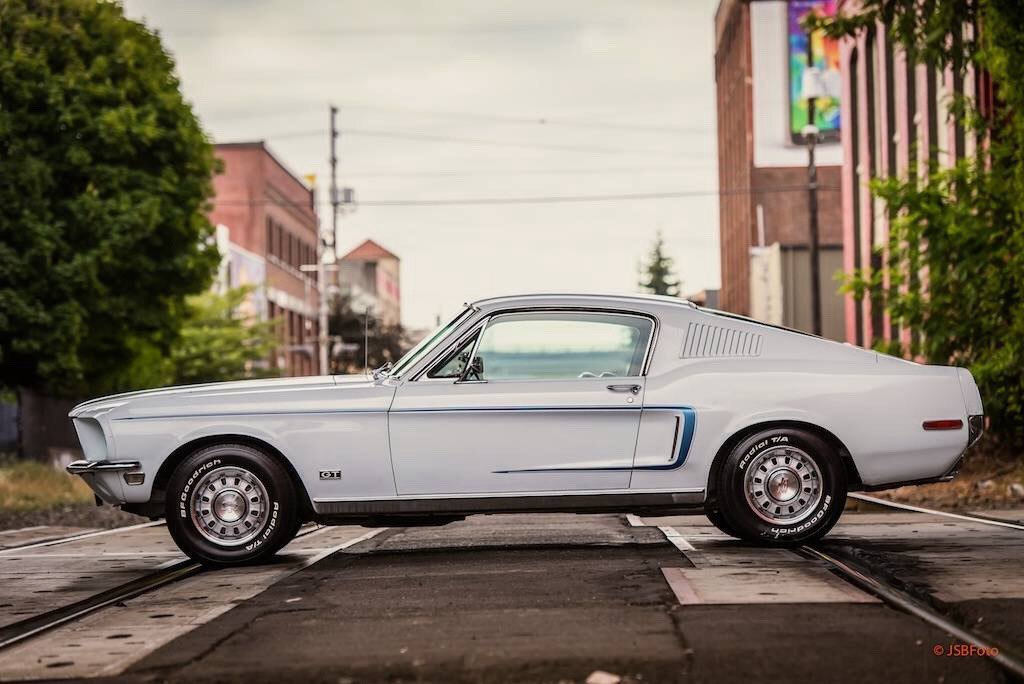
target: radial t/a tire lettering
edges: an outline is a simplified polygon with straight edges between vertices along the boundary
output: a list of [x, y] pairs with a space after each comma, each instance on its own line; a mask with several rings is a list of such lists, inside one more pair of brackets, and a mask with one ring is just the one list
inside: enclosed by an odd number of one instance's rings
[[761, 430], [741, 441], [727, 456], [718, 473], [716, 491], [723, 530], [746, 541], [782, 546], [792, 546], [820, 539], [835, 525], [843, 511], [847, 490], [847, 475], [840, 456], [831, 445], [809, 431], [791, 428]]
[[223, 444], [203, 448], [190, 455], [175, 468], [168, 483], [165, 506], [168, 529], [176, 544], [191, 558], [208, 565], [234, 565], [257, 562], [274, 554], [294, 537], [299, 525], [298, 496], [293, 482], [285, 468], [269, 455], [251, 446], [239, 444]]

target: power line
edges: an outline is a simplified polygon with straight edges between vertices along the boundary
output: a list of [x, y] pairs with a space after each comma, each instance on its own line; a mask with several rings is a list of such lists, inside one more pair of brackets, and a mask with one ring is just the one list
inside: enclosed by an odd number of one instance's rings
[[[545, 116], [506, 115], [464, 111], [408, 108], [350, 102], [344, 102], [339, 105], [347, 110], [351, 109], [412, 114], [424, 116], [460, 118], [511, 124], [596, 129], [629, 130], [644, 132], [703, 134], [710, 132], [701, 129], [666, 125], [619, 123], [608, 121], [586, 121], [568, 118]], [[314, 112], [318, 104], [272, 111], [251, 111], [223, 116], [218, 118], [241, 120], [276, 117], [307, 112]]]
[[462, 111], [392, 107], [386, 106], [355, 103], [345, 103], [341, 105], [347, 109], [358, 109], [416, 114], [421, 115], [472, 119], [517, 124], [547, 125], [552, 126], [644, 131], [651, 132], [686, 133], [706, 133], [706, 131], [676, 126], [617, 123], [601, 121], [584, 121], [569, 119], [563, 119], [559, 117], [502, 115]]
[[[496, 147], [582, 152], [589, 153], [618, 154], [632, 155], [641, 154], [678, 158], [680, 156], [667, 153], [663, 150], [636, 148], [618, 148], [593, 146], [565, 145], [504, 141], [489, 139], [439, 135], [426, 133], [353, 128], [345, 127], [342, 132], [347, 136], [373, 137], [432, 142], [448, 142], [462, 144]], [[286, 132], [266, 136], [273, 139], [283, 139], [309, 137], [319, 137], [325, 134], [323, 129]]]
[[497, 169], [491, 168], [418, 171], [359, 170], [345, 172], [345, 177], [374, 178], [384, 178], [459, 177], [474, 177], [484, 175], [513, 176], [592, 175], [642, 174], [680, 173], [689, 170], [709, 168], [705, 163], [682, 166], [598, 168], [552, 169]]
[[[382, 207], [432, 206], [512, 205], [517, 204], [547, 204], [601, 202], [632, 201], [752, 194], [762, 194], [780, 192], [806, 192], [806, 185], [795, 185], [753, 189], [743, 188], [720, 190], [704, 190], [665, 192], [633, 193], [586, 195], [457, 198], [432, 200], [428, 199], [411, 199], [371, 200], [358, 202], [359, 206]], [[250, 206], [267, 205], [288, 206], [299, 205], [306, 207], [309, 203], [296, 203], [270, 200], [242, 201], [225, 201], [215, 203], [226, 206]], [[841, 189], [837, 186], [819, 186], [819, 191], [828, 192], [837, 192]]]

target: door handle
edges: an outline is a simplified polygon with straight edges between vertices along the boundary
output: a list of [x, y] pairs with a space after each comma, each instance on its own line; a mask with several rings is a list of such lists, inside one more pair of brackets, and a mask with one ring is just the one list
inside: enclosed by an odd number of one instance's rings
[[634, 396], [638, 394], [641, 388], [640, 385], [634, 384], [614, 384], [606, 386], [608, 390], [614, 392], [631, 392]]

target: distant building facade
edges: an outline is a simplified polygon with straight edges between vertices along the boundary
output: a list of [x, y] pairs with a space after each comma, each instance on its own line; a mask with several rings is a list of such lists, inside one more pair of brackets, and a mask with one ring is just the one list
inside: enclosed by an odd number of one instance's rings
[[[979, 143], [971, 133], [949, 116], [949, 106], [955, 95], [973, 98], [981, 115], [992, 118], [997, 104], [991, 79], [984, 71], [969, 69], [965, 77], [927, 65], [911, 63], [903, 50], [890, 39], [884, 26], [879, 24], [841, 41], [840, 50], [843, 78], [842, 117], [845, 124], [841, 132], [845, 158], [842, 170], [842, 192], [844, 269], [879, 270], [883, 256], [876, 251], [888, 242], [888, 215], [871, 194], [868, 184], [877, 178], [906, 177], [913, 171], [921, 178], [934, 166], [952, 166], [958, 160], [974, 155]], [[906, 344], [911, 341], [911, 331], [899, 328], [879, 306], [873, 306], [870, 295], [858, 300], [849, 294], [845, 300], [846, 340], [856, 345], [871, 346], [875, 340], [900, 340]], [[843, 11], [856, 11], [856, 3], [842, 3]]]
[[318, 374], [318, 317], [319, 285], [316, 272], [302, 272], [301, 266], [316, 264], [318, 256], [318, 223], [313, 190], [279, 161], [263, 141], [215, 145], [216, 155], [224, 164], [223, 173], [214, 178], [215, 197], [210, 219], [217, 227], [218, 242], [224, 255], [217, 285], [222, 288], [252, 285], [257, 289], [245, 305], [263, 320], [277, 320], [281, 343], [269, 363], [286, 375], [294, 376]]
[[350, 297], [354, 310], [361, 312], [371, 310], [374, 317], [382, 323], [389, 326], [398, 325], [401, 320], [400, 258], [372, 240], [368, 239], [339, 259], [337, 273], [340, 292]]
[[[721, 0], [715, 16], [715, 62], [717, 101], [721, 264], [720, 309], [799, 329], [811, 330], [807, 153], [800, 131], [808, 122], [807, 102], [799, 96], [802, 70], [810, 59], [839, 91], [838, 52], [834, 45], [802, 33], [798, 18], [811, 9], [833, 11], [832, 3], [822, 0], [763, 1]], [[842, 266], [842, 216], [839, 198], [842, 150], [838, 142], [841, 118], [835, 98], [820, 100], [815, 119], [825, 141], [817, 146], [819, 198], [820, 285], [824, 336], [836, 339], [844, 339], [843, 298], [833, 277]]]

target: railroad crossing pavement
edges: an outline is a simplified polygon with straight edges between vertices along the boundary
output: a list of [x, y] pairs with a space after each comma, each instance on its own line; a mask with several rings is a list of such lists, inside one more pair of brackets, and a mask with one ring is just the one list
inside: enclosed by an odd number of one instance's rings
[[[888, 681], [1005, 681], [1003, 672], [987, 657], [935, 656], [931, 650], [952, 642], [942, 631], [877, 601], [830, 573], [821, 563], [793, 552], [752, 548], [722, 535], [702, 517], [640, 519], [617, 516], [534, 515], [530, 516], [480, 516], [444, 527], [389, 529], [361, 542], [362, 528], [330, 528], [296, 541], [290, 555], [274, 565], [203, 573], [108, 609], [0, 653], [0, 679], [106, 676], [121, 681], [184, 679], [195, 681], [394, 681], [582, 682], [599, 669], [635, 682], [770, 680]], [[986, 630], [1020, 649], [1024, 576], [1013, 572], [1024, 560], [1020, 532], [910, 513], [874, 514], [848, 514], [823, 548], [849, 548], [907, 583], [911, 590], [939, 595], [957, 610], [975, 610]], [[21, 565], [45, 568], [55, 561], [25, 557]], [[107, 543], [105, 563], [123, 562]], [[154, 544], [135, 548], [140, 557], [162, 548]], [[67, 587], [68, 577], [55, 574], [54, 588]], [[88, 555], [88, 546], [76, 541], [73, 548]], [[341, 552], [322, 551], [353, 542]], [[28, 600], [20, 594], [3, 602]]]

